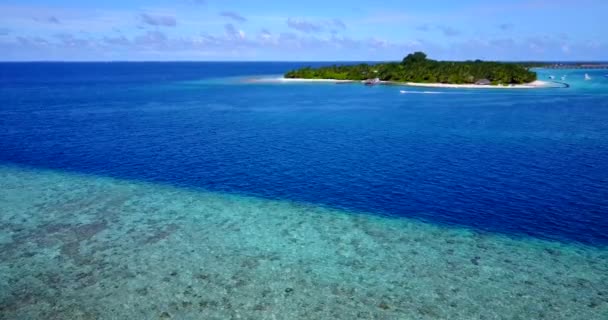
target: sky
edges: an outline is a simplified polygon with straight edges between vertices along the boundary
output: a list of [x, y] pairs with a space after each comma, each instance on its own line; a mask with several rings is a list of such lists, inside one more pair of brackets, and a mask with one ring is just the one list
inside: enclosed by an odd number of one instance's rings
[[385, 0], [381, 1], [359, 0], [282, 0], [115, 0], [93, 1], [71, 0], [0, 0], [0, 61], [179, 61], [183, 60], [238, 61], [356, 61], [399, 60], [410, 52], [424, 51], [432, 58], [446, 60], [476, 59], [522, 61], [604, 61], [608, 60], [608, 18], [608, 0], [456, 0], [452, 1], [420, 0]]

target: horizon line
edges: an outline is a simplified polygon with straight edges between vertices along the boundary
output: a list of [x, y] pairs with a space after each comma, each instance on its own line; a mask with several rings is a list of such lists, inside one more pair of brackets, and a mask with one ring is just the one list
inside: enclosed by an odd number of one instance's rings
[[[199, 63], [287, 63], [310, 62], [366, 62], [373, 63], [394, 62], [398, 62], [401, 60], [0, 60], [0, 63], [194, 63], [192, 62]], [[608, 63], [608, 60], [489, 60], [481, 59], [451, 60], [447, 59], [445, 60], [437, 60], [437, 61], [460, 62], [479, 60], [489, 62], [507, 62], [544, 63]]]

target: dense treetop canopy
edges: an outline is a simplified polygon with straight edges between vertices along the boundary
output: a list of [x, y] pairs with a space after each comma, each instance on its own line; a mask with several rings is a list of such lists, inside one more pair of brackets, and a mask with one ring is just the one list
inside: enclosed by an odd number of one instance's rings
[[384, 81], [430, 83], [469, 84], [486, 79], [493, 84], [517, 84], [528, 83], [536, 80], [536, 74], [521, 64], [497, 62], [488, 62], [479, 60], [458, 62], [452, 61], [439, 61], [428, 59], [424, 52], [415, 52], [406, 56], [401, 63], [395, 62], [374, 64], [338, 65], [316, 68], [308, 67], [290, 71], [285, 74], [285, 78], [324, 79], [349, 80], [363, 80], [373, 78], [378, 78]]

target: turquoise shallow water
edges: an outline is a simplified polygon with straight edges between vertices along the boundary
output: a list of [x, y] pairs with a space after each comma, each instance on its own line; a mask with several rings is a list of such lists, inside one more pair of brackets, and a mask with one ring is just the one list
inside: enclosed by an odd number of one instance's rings
[[0, 170], [3, 191], [0, 195], [0, 307], [1, 319], [202, 319], [296, 319], [604, 319], [608, 311], [608, 251], [596, 248], [530, 239], [519, 239], [456, 228], [444, 228], [407, 219], [397, 219], [353, 212], [346, 212], [315, 205], [182, 189], [158, 184], [138, 183], [105, 178], [2, 166]]

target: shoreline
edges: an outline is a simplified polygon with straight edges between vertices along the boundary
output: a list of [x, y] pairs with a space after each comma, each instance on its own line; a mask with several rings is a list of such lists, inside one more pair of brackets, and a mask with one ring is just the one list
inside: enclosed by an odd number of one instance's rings
[[[552, 88], [556, 88], [561, 84], [549, 82], [547, 81], [537, 80], [531, 83], [523, 84], [497, 85], [458, 84], [432, 83], [398, 82], [392, 81], [381, 81], [379, 85], [391, 85], [416, 87], [439, 88], [450, 88], [473, 89], [529, 89]], [[255, 78], [246, 80], [246, 82], [265, 83], [337, 83], [341, 84], [346, 83], [361, 83], [364, 81], [352, 80], [322, 79], [287, 78], [281, 77], [274, 78]]]
[[399, 85], [403, 85], [415, 87], [445, 88], [454, 88], [477, 89], [527, 89], [550, 88], [557, 88], [550, 82], [538, 80], [530, 83], [522, 84], [496, 85], [488, 85], [466, 84], [455, 84], [433, 83], [418, 83], [408, 82], [404, 83], [398, 82], [394, 82], [394, 84]]
[[356, 83], [361, 82], [356, 80], [348, 80], [326, 79], [313, 79], [295, 78], [273, 77], [269, 77], [265, 78], [263, 77], [261, 78], [254, 78], [246, 79], [245, 82], [260, 83], [270, 83], [293, 82], [297, 82], [301, 83], [312, 82], [337, 83]]

